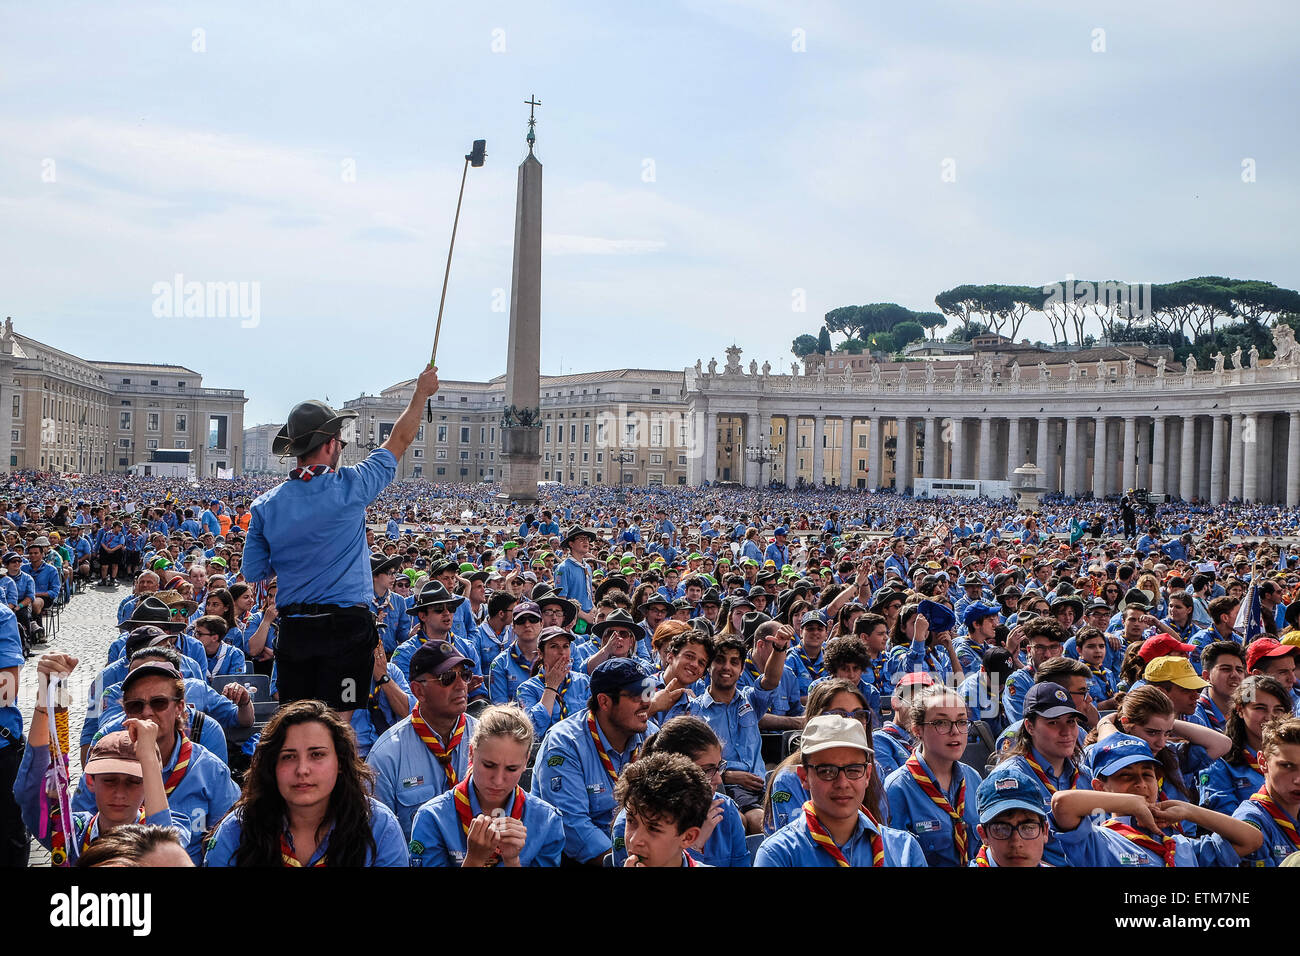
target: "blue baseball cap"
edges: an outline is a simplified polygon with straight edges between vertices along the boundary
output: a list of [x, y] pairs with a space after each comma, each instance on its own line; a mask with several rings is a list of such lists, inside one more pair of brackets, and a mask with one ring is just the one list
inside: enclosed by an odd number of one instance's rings
[[1125, 767], [1138, 763], [1157, 761], [1147, 742], [1139, 738], [1123, 734], [1113, 734], [1094, 746], [1092, 750], [1091, 764], [1095, 776], [1102, 778], [1109, 777]]
[[1000, 615], [1001, 611], [1000, 605], [991, 602], [977, 601], [969, 604], [963, 612], [962, 619], [965, 626], [969, 627], [976, 622], [990, 616]]
[[646, 681], [651, 676], [639, 662], [632, 658], [612, 658], [605, 661], [594, 670], [590, 678], [590, 689], [592, 696], [603, 693], [612, 696], [626, 690], [642, 691], [646, 686]]
[[811, 610], [804, 613], [800, 619], [800, 628], [809, 624], [818, 624], [826, 628], [827, 624], [825, 616], [821, 610]]
[[1047, 816], [1048, 810], [1041, 785], [1016, 765], [1004, 763], [990, 772], [988, 777], [983, 780], [977, 790], [977, 801], [980, 824], [986, 824], [1007, 810], [1022, 809], [1040, 816]]
[[1071, 697], [1065, 688], [1053, 682], [1041, 682], [1032, 686], [1025, 695], [1023, 707], [1023, 714], [1026, 718], [1032, 716], [1053, 719], [1072, 714], [1083, 721], [1085, 715], [1076, 708]]

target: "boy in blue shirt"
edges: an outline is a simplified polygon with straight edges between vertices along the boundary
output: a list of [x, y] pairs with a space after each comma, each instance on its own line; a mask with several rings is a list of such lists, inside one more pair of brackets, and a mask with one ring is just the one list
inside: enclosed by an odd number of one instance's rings
[[687, 757], [680, 754], [657, 753], [628, 765], [615, 785], [618, 804], [626, 814], [624, 841], [628, 855], [623, 867], [689, 867], [706, 866], [686, 852], [697, 840], [713, 801], [713, 791], [705, 772]]

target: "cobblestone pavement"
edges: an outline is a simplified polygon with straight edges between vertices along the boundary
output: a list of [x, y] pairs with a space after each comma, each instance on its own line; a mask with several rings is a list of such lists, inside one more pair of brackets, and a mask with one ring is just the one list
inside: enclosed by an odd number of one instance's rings
[[[78, 742], [85, 716], [89, 683], [105, 664], [108, 646], [118, 635], [115, 625], [118, 604], [130, 593], [130, 586], [122, 584], [115, 589], [89, 587], [73, 598], [61, 614], [58, 632], [46, 645], [37, 645], [22, 670], [19, 691], [19, 702], [26, 730], [36, 701], [37, 683], [37, 661], [42, 654], [57, 652], [77, 657], [79, 664], [70, 682], [72, 690], [70, 705], [71, 779], [75, 782], [80, 776], [81, 766]], [[33, 839], [29, 866], [49, 865], [49, 853]]]

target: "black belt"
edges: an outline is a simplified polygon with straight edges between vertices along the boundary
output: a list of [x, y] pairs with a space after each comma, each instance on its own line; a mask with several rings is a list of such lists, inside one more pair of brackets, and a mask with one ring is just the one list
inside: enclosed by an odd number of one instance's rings
[[361, 609], [361, 606], [343, 606], [328, 604], [312, 604], [296, 603], [279, 607], [279, 615], [287, 617], [332, 614], [355, 609]]

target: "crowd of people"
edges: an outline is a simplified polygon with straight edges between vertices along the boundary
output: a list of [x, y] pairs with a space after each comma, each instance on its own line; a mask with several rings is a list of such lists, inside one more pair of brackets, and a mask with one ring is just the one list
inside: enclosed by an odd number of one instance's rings
[[[504, 502], [497, 487], [391, 481], [405, 428], [354, 468], [338, 468], [341, 414], [322, 406], [296, 436], [288, 424], [279, 451], [298, 462], [291, 474], [195, 483], [117, 476], [10, 475], [0, 518], [5, 540], [0, 665], [8, 683], [0, 708], [0, 861], [24, 865], [31, 837], [78, 866], [1257, 866], [1296, 865], [1300, 814], [1300, 560], [1292, 545], [1300, 508], [1046, 498], [1033, 512], [1006, 501], [919, 498], [867, 491], [716, 488], [554, 488], [527, 506]], [[66, 821], [50, 744], [66, 714], [18, 710], [14, 689], [26, 657], [42, 676], [93, 675]], [[95, 660], [78, 660], [50, 636], [50, 615], [93, 588], [124, 590]]]

